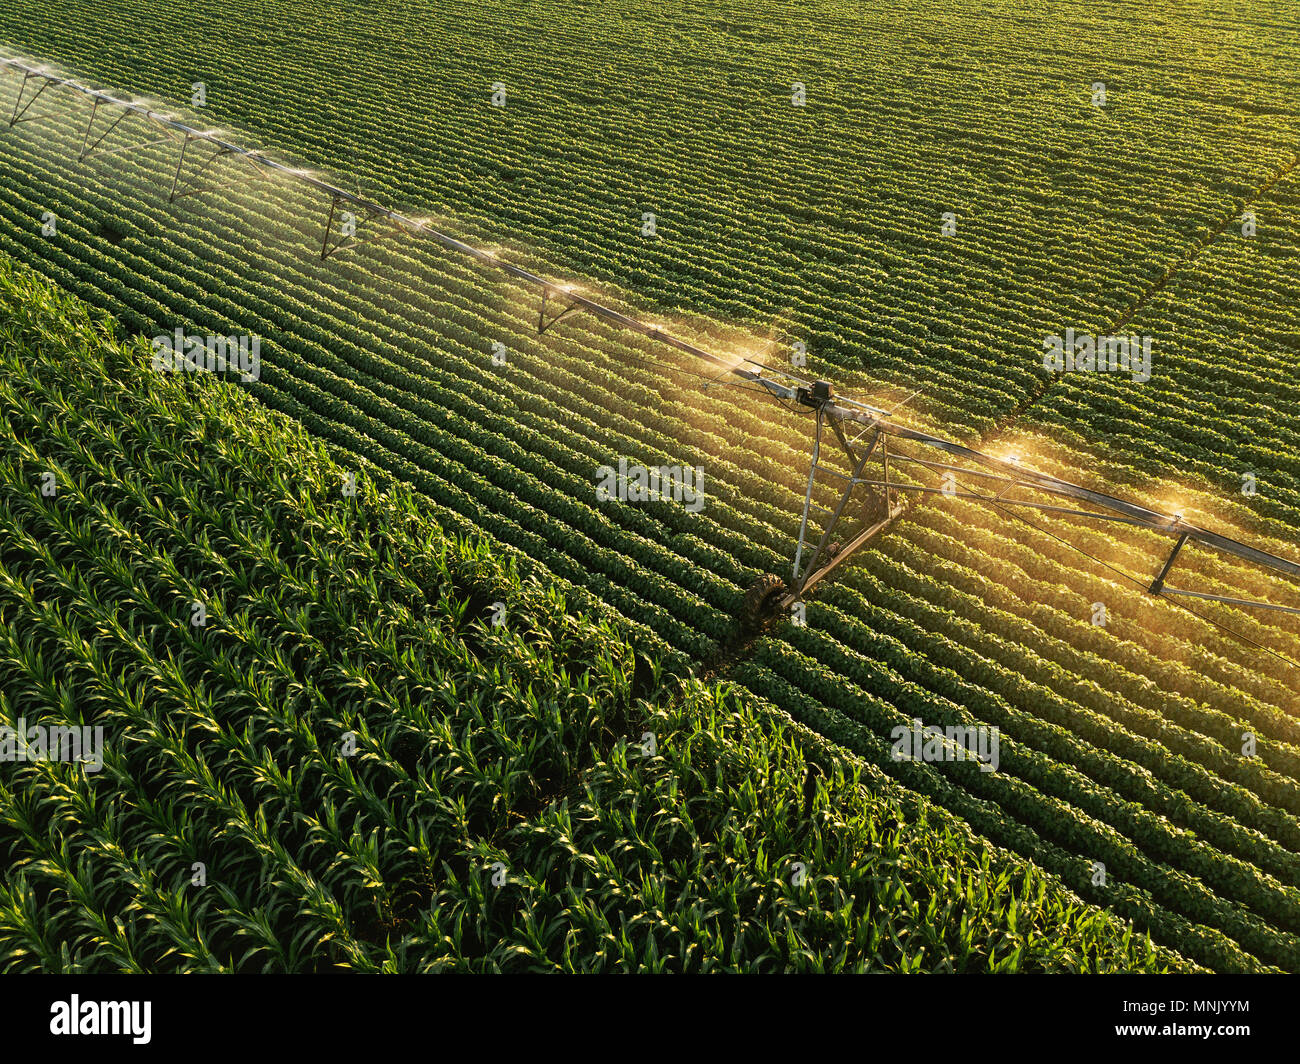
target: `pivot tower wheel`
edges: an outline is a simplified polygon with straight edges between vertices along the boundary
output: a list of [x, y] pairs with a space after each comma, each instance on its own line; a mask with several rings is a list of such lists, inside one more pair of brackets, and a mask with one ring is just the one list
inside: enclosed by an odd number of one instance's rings
[[742, 618], [748, 628], [755, 630], [761, 628], [774, 617], [780, 599], [787, 589], [786, 582], [776, 574], [768, 573], [759, 578], [747, 591], [744, 600]]

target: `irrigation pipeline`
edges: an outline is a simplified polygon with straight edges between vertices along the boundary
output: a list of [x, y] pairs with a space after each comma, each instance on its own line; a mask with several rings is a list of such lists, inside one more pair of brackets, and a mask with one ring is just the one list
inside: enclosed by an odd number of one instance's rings
[[[42, 87], [67, 89], [87, 97], [97, 106], [108, 106], [139, 115], [165, 130], [183, 135], [185, 146], [196, 140], [214, 148], [218, 154], [242, 159], [259, 170], [280, 174], [316, 190], [330, 198], [334, 205], [346, 204], [379, 219], [390, 221], [414, 234], [426, 237], [446, 248], [463, 254], [567, 302], [575, 310], [579, 309], [750, 379], [754, 371], [740, 369], [736, 363], [667, 333], [659, 326], [651, 325], [569, 290], [565, 286], [500, 259], [494, 252], [476, 247], [429, 225], [324, 180], [306, 171], [288, 166], [264, 155], [260, 151], [248, 149], [139, 103], [122, 100], [69, 79], [58, 77], [14, 59], [0, 59], [0, 66], [24, 74], [24, 83], [35, 77], [46, 82]], [[17, 104], [10, 125], [22, 120]]]
[[[774, 370], [748, 358], [728, 359], [668, 333], [661, 326], [649, 324], [582, 295], [564, 285], [502, 260], [492, 251], [479, 248], [429, 225], [318, 177], [309, 171], [288, 166], [264, 155], [260, 150], [248, 149], [139, 103], [121, 100], [104, 91], [92, 89], [73, 80], [57, 76], [13, 58], [0, 58], [0, 71], [22, 72], [24, 85], [35, 77], [44, 83], [20, 110], [22, 89], [9, 125], [25, 120], [23, 114], [46, 88], [67, 89], [93, 101], [92, 125], [99, 106], [106, 106], [137, 114], [171, 134], [183, 135], [177, 170], [178, 178], [189, 143], [198, 141], [215, 149], [213, 157], [228, 156], [243, 160], [259, 172], [279, 174], [319, 192], [331, 200], [331, 224], [335, 210], [343, 203], [466, 256], [540, 290], [544, 297], [553, 297], [568, 304], [563, 314], [581, 310], [711, 364], [743, 380], [758, 384], [779, 400], [798, 402], [813, 384], [781, 370]], [[837, 397], [834, 404], [839, 414], [849, 420], [872, 424], [887, 416], [887, 411], [844, 397]], [[83, 144], [83, 158], [88, 155]]]
[[[1300, 577], [1299, 564], [1184, 522], [1180, 515], [1165, 515], [1131, 502], [1032, 470], [974, 449], [892, 422], [888, 411], [835, 394], [827, 382], [809, 382], [749, 359], [730, 360], [575, 292], [568, 287], [500, 259], [494, 252], [475, 246], [305, 171], [285, 164], [183, 122], [143, 104], [126, 101], [11, 58], [0, 58], [0, 71], [22, 73], [23, 80], [9, 125], [22, 121], [27, 110], [47, 89], [65, 89], [91, 100], [94, 106], [83, 145], [82, 159], [91, 154], [87, 149], [99, 107], [105, 106], [138, 115], [166, 131], [168, 140], [183, 137], [172, 190], [173, 198], [189, 145], [196, 141], [213, 147], [215, 157], [228, 156], [243, 160], [260, 173], [277, 173], [319, 192], [331, 200], [330, 224], [338, 207], [345, 204], [378, 219], [386, 220], [415, 236], [421, 236], [541, 290], [544, 300], [551, 296], [569, 305], [549, 323], [573, 311], [583, 311], [721, 368], [725, 372], [761, 387], [774, 398], [813, 407], [835, 418], [879, 429], [897, 439], [920, 443], [966, 461], [1013, 475], [1019, 484], [1108, 509], [1130, 523], [1173, 534], [1201, 542], [1265, 567]], [[34, 78], [43, 82], [23, 105], [24, 88]], [[911, 459], [936, 468], [957, 468]], [[96, 146], [116, 126], [116, 122], [95, 142]], [[550, 327], [539, 318], [539, 330]]]

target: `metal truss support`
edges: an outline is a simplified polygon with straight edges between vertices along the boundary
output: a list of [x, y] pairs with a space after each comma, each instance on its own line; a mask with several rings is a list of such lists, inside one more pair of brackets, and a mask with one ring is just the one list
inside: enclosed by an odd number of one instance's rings
[[323, 235], [320, 259], [323, 261], [342, 246], [341, 242], [331, 249], [330, 239], [333, 229], [333, 223], [340, 201], [339, 196], [333, 196]]
[[[799, 534], [788, 592], [781, 605], [793, 604], [891, 524], [903, 510], [896, 501], [889, 475], [889, 456], [885, 435], [879, 427], [869, 427], [853, 439], [849, 439], [836, 414], [823, 406], [818, 408], [812, 453]], [[837, 480], [843, 485], [834, 508], [826, 508], [813, 501], [819, 473]], [[823, 456], [822, 441], [828, 426], [840, 447], [834, 453], [847, 463], [848, 472], [834, 468]], [[826, 517], [819, 536], [810, 532], [810, 517], [815, 510]], [[880, 478], [863, 476], [867, 466], [874, 458], [880, 463]]]
[[23, 79], [19, 86], [18, 94], [15, 100], [14, 110], [9, 121], [9, 127], [13, 126], [22, 120], [27, 111], [41, 96], [49, 85], [49, 81], [43, 81], [35, 93], [28, 100], [24, 106], [23, 101], [27, 85], [32, 75], [28, 74]]
[[1160, 571], [1148, 589], [1150, 594], [1159, 595], [1163, 591], [1168, 574], [1172, 569], [1179, 554], [1189, 538], [1189, 533], [1182, 532]]
[[1160, 592], [1162, 596], [1180, 596], [1237, 606], [1241, 606], [1300, 616], [1300, 609], [1263, 601], [1238, 598], [1191, 591], [1164, 586]]
[[[48, 112], [34, 115], [27, 115], [28, 111], [45, 92], [54, 83], [38, 74], [26, 73], [19, 85], [18, 95], [15, 100], [14, 109], [8, 124], [11, 128], [21, 122], [40, 120], [72, 113], [74, 108], [70, 107], [65, 111]], [[41, 84], [30, 97], [26, 97], [26, 90], [28, 82], [34, 78], [41, 78]]]
[[193, 137], [192, 135], [187, 133], [181, 143], [181, 148], [169, 195], [169, 202], [174, 202], [176, 195], [188, 147]]
[[562, 320], [575, 313], [580, 312], [585, 309], [580, 303], [571, 301], [558, 313], [553, 315], [548, 322], [546, 318], [547, 301], [551, 293], [551, 288], [546, 287], [542, 289], [537, 328], [538, 334], [543, 334], [550, 328]]
[[1176, 542], [1160, 571], [1153, 581], [1148, 590], [1150, 594], [1166, 597], [1176, 596], [1220, 603], [1234, 606], [1251, 608], [1296, 615], [1300, 615], [1300, 609], [1271, 602], [1195, 591], [1171, 587], [1167, 585], [1166, 581], [1181, 551], [1190, 538], [1190, 532], [1185, 531], [1180, 533]]
[[159, 138], [143, 142], [126, 144], [111, 148], [100, 148], [100, 146], [126, 118], [136, 113], [130, 110], [124, 110], [91, 142], [101, 105], [100, 99], [95, 98], [83, 138], [82, 146], [78, 154], [78, 161], [85, 161], [89, 159], [130, 151], [141, 150], [159, 145], [175, 143], [176, 138], [169, 133]]
[[78, 155], [78, 160], [85, 160], [122, 121], [132, 113], [124, 109], [118, 116], [98, 138], [91, 145], [90, 140], [98, 114], [101, 102], [97, 98], [93, 103], [82, 145]]
[[[189, 142], [209, 144], [204, 138], [187, 134], [181, 148], [169, 198], [169, 203], [191, 196], [213, 192], [232, 183], [235, 177], [201, 185], [196, 184], [220, 158], [232, 158], [249, 166], [255, 177], [270, 179], [258, 161], [259, 152], [239, 152], [231, 145], [217, 145], [186, 181], [181, 180]], [[148, 147], [154, 144], [175, 142], [175, 137], [169, 137], [139, 145], [124, 146], [123, 150]]]
[[377, 219], [393, 222], [393, 229], [360, 240], [352, 235], [345, 235], [340, 239], [333, 239], [335, 219], [345, 200], [344, 195], [334, 194], [331, 198], [329, 213], [323, 231], [320, 258], [323, 261], [340, 252], [354, 249], [362, 245], [397, 235], [410, 235], [410, 230], [406, 228], [390, 215], [381, 211], [367, 210], [367, 214], [371, 221]]
[[218, 149], [211, 154], [200, 166], [190, 179], [185, 188], [178, 190], [174, 189], [171, 197], [172, 201], [193, 195], [209, 192], [217, 190], [218, 185], [198, 186], [194, 183], [209, 169], [216, 160], [231, 154], [230, 149]]

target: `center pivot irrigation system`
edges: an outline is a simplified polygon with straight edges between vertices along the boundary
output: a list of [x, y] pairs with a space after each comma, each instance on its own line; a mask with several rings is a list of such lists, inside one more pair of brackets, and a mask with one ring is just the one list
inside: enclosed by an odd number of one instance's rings
[[[244, 177], [284, 176], [318, 191], [330, 203], [320, 253], [322, 260], [360, 241], [334, 236], [334, 222], [341, 212], [358, 212], [393, 229], [389, 233], [429, 239], [540, 290], [539, 334], [570, 315], [584, 311], [721, 368], [721, 374], [815, 415], [815, 427], [802, 516], [789, 579], [768, 573], [748, 589], [745, 602], [746, 620], [757, 626], [793, 606], [904, 513], [907, 498], [929, 493], [980, 502], [1009, 515], [1028, 510], [1139, 527], [1171, 537], [1173, 546], [1146, 589], [1151, 595], [1207, 600], [1242, 607], [1300, 615], [1300, 608], [1263, 601], [1170, 587], [1168, 580], [1182, 549], [1194, 542], [1281, 574], [1300, 577], [1300, 564], [1188, 523], [1181, 514], [1168, 514], [1029, 469], [1013, 457], [998, 457], [896, 423], [890, 412], [838, 395], [829, 381], [808, 381], [749, 359], [726, 359], [501, 259], [493, 251], [480, 249], [347, 190], [177, 120], [143, 104], [122, 100], [15, 59], [0, 59], [0, 72], [22, 77], [9, 126], [70, 112], [28, 114], [39, 98], [60, 93], [89, 107], [79, 160], [170, 143], [177, 149], [169, 200], [212, 189], [195, 183], [221, 158], [245, 164]], [[134, 116], [162, 135], [156, 139], [104, 149], [101, 144], [126, 118]], [[992, 495], [963, 486], [958, 475], [977, 479]], [[95, 136], [102, 112], [117, 116]], [[940, 485], [915, 482], [927, 475], [940, 477]], [[835, 503], [827, 508], [814, 501], [815, 496]], [[192, 176], [184, 177], [188, 159]]]

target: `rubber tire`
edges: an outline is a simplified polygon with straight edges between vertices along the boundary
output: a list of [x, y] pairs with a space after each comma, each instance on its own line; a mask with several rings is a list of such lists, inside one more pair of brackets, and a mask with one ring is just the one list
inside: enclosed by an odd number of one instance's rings
[[747, 591], [744, 600], [742, 618], [749, 629], [760, 629], [775, 613], [774, 605], [777, 599], [787, 588], [786, 582], [775, 574], [768, 573], [759, 578]]

